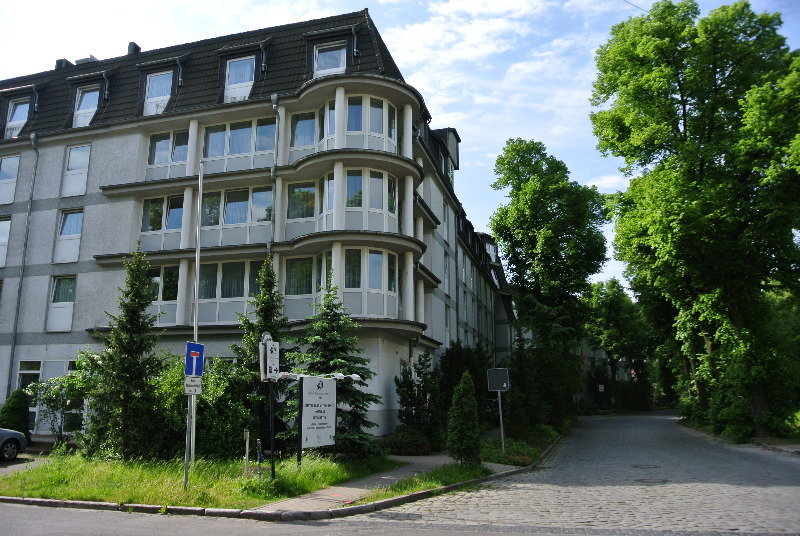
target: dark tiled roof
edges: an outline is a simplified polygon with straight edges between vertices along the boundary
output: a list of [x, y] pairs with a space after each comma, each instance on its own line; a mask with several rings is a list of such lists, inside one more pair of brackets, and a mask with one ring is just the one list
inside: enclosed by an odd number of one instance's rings
[[[256, 66], [256, 79], [252, 88], [250, 100], [268, 100], [271, 94], [290, 95], [311, 78], [308, 42], [324, 38], [327, 31], [350, 39], [354, 27], [359, 53], [348, 61], [347, 73], [378, 75], [394, 78], [402, 82], [403, 78], [366, 10], [352, 13], [225, 36], [88, 63], [0, 81], [0, 90], [35, 84], [38, 94], [38, 111], [32, 112], [21, 133], [22, 137], [31, 132], [52, 133], [71, 127], [75, 86], [104, 80], [100, 74], [104, 70], [109, 81], [109, 99], [101, 101], [91, 125], [102, 126], [141, 117], [146, 72], [157, 72], [159, 61], [162, 68], [176, 68], [176, 58], [181, 58], [183, 85], [175, 88], [164, 115], [177, 114], [221, 105], [224, 82], [224, 57], [253, 51], [260, 55], [262, 43], [266, 54], [267, 72], [260, 73], [260, 59]], [[14, 93], [7, 92], [2, 96], [13, 97]]]

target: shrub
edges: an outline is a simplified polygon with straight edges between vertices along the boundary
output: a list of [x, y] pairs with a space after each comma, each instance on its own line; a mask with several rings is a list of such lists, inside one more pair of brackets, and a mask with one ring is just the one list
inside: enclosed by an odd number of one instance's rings
[[480, 431], [476, 403], [474, 393], [474, 385], [469, 372], [465, 371], [454, 391], [451, 408], [449, 414], [447, 450], [452, 457], [464, 465], [472, 465], [480, 463]]
[[404, 427], [410, 428], [423, 435], [431, 445], [441, 446], [441, 414], [439, 410], [438, 395], [439, 371], [431, 365], [432, 357], [429, 351], [425, 351], [412, 366], [404, 363], [400, 375], [394, 378], [399, 407], [398, 418]]
[[506, 438], [505, 443], [505, 454], [501, 450], [501, 444], [499, 440], [495, 439], [487, 441], [482, 445], [481, 452], [481, 459], [488, 462], [505, 464], [510, 465], [525, 466], [533, 464], [540, 457], [540, 449], [524, 442], [515, 440], [510, 438]]
[[551, 426], [543, 424], [538, 424], [533, 427], [532, 434], [535, 440], [539, 442], [547, 443], [551, 443], [558, 437], [559, 433]]
[[30, 397], [23, 389], [18, 389], [12, 392], [0, 410], [0, 427], [10, 429], [24, 433], [29, 442], [30, 441], [29, 418]]
[[391, 454], [406, 455], [424, 455], [429, 454], [432, 450], [432, 446], [426, 435], [414, 428], [401, 426], [392, 434], [386, 437], [383, 442], [384, 446], [388, 449]]

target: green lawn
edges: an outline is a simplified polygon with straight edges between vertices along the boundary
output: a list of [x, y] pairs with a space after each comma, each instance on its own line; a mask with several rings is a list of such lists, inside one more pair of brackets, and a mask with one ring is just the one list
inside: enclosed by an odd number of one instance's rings
[[490, 470], [481, 466], [463, 466], [454, 462], [415, 476], [399, 480], [387, 487], [375, 488], [354, 504], [365, 504], [415, 492], [437, 488], [443, 486], [490, 475]]
[[50, 457], [46, 463], [0, 479], [0, 495], [125, 503], [134, 503], [244, 509], [259, 506], [268, 502], [302, 494], [381, 471], [389, 470], [402, 464], [381, 457], [355, 463], [343, 463], [319, 456], [306, 455], [299, 470], [294, 460], [281, 460], [277, 465], [277, 478], [273, 483], [269, 477], [268, 464], [264, 466], [266, 470], [262, 475], [246, 479], [242, 477], [243, 465], [241, 461], [226, 462], [198, 460], [191, 468], [188, 491], [183, 491], [183, 461], [155, 462], [124, 462], [109, 460], [88, 460], [76, 455], [59, 455]]

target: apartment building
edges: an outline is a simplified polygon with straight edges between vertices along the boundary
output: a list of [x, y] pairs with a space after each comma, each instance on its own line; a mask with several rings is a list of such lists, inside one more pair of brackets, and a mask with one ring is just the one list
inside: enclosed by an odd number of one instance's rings
[[199, 238], [201, 249], [198, 303], [200, 337], [209, 356], [232, 357], [230, 344], [241, 339], [238, 314], [248, 312], [247, 298], [257, 292], [255, 276], [262, 262], [272, 262], [285, 297], [284, 310], [294, 331], [302, 332], [326, 284], [336, 285], [348, 311], [360, 325], [359, 342], [377, 375], [369, 386], [384, 402], [370, 412], [382, 435], [395, 425], [397, 403], [392, 380], [402, 365], [428, 349], [438, 354], [453, 340], [482, 345], [500, 355], [508, 350], [513, 312], [492, 237], [475, 232], [453, 190], [454, 175], [459, 166], [459, 135], [453, 128], [433, 129], [423, 97], [404, 80], [366, 10], [358, 12], [146, 51], [131, 42], [125, 55], [110, 59], [56, 60], [54, 70], [0, 81], [0, 341], [0, 398], [31, 382], [61, 375], [72, 367], [78, 350], [98, 347], [124, 280], [123, 259], [140, 244], [152, 266], [154, 305], [163, 334], [160, 345], [180, 355], [193, 332], [197, 203], [200, 197]]

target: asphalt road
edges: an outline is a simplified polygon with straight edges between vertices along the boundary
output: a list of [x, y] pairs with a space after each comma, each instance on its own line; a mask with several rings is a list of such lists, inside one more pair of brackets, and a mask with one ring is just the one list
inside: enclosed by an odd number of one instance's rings
[[26, 535], [193, 535], [348, 535], [400, 535], [439, 536], [471, 533], [488, 534], [512, 533], [653, 536], [744, 533], [751, 534], [800, 534], [800, 457], [765, 451], [757, 447], [727, 445], [680, 425], [671, 413], [654, 413], [647, 415], [585, 418], [558, 446], [543, 470], [499, 480], [478, 490], [450, 494], [367, 515], [327, 522], [291, 523], [270, 523], [245, 520], [103, 512], [0, 504], [0, 535]]

